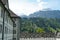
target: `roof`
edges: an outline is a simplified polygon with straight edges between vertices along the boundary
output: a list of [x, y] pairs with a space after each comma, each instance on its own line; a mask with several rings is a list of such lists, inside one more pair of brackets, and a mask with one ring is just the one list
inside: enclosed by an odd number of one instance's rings
[[18, 16], [13, 12], [9, 9], [10, 15], [11, 17], [20, 18], [19, 16]]
[[5, 7], [3, 2], [1, 2], [5, 0], [0, 0], [0, 1], [5, 9], [10, 13], [10, 16], [16, 18], [21, 18], [19, 16], [14, 13], [14, 12], [9, 9], [6, 9], [6, 7]]
[[5, 3], [8, 3], [8, 0], [1, 0], [4, 5], [6, 5], [4, 4], [9, 5], [7, 4]]
[[6, 4], [6, 0], [0, 0], [4, 3], [2, 4]]

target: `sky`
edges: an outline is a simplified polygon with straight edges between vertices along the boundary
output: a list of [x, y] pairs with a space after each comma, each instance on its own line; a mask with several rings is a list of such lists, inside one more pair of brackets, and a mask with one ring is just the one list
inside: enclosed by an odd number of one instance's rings
[[19, 16], [22, 15], [27, 15], [27, 16], [37, 11], [42, 10], [48, 8], [55, 9], [56, 10], [60, 10], [60, 0], [9, 0], [9, 8], [15, 13]]

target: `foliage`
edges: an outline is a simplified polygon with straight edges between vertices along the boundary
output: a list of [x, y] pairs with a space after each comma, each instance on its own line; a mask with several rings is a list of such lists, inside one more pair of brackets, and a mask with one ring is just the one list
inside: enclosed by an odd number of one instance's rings
[[23, 18], [22, 21], [20, 29], [21, 32], [25, 32], [24, 31], [32, 33], [34, 32], [39, 33], [50, 32], [55, 33], [53, 32], [59, 31], [60, 33], [60, 19], [54, 18]]
[[43, 28], [38, 28], [40, 27], [36, 28], [36, 33], [44, 33], [45, 32]]

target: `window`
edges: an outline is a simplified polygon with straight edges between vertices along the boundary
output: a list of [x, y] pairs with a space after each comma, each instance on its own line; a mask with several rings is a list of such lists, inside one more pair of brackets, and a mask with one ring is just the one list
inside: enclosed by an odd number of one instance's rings
[[3, 7], [1, 10], [1, 17], [3, 17], [4, 11]]
[[16, 27], [16, 25], [17, 24], [13, 23], [13, 26]]
[[13, 38], [13, 40], [16, 40], [16, 38]]
[[0, 25], [0, 33], [2, 33], [2, 25]]
[[13, 30], [13, 34], [16, 34], [16, 30]]
[[7, 35], [8, 32], [8, 28], [6, 26], [5, 28], [5, 32]]

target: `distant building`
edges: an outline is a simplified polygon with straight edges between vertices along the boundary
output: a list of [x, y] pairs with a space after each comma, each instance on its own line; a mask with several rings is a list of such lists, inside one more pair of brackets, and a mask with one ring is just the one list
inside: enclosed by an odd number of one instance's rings
[[60, 32], [57, 32], [57, 33], [56, 37], [59, 38], [60, 38]]
[[[20, 17], [19, 17], [10, 10], [9, 7], [8, 0], [0, 0], [0, 40], [19, 40], [19, 36], [20, 30], [19, 32], [20, 22]], [[14, 17], [14, 15], [15, 15], [15, 16]]]

